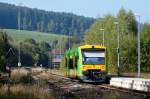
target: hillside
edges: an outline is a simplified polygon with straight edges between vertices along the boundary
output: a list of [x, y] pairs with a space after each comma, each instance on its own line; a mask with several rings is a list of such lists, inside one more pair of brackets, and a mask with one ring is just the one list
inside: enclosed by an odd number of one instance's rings
[[69, 34], [67, 33], [76, 34], [81, 34], [87, 30], [95, 20], [95, 19], [82, 16], [78, 16], [74, 14], [70, 13], [63, 13], [57, 12], [47, 11], [36, 9], [34, 9], [26, 7], [23, 6], [23, 7], [13, 5], [4, 3], [0, 3], [0, 28], [14, 29], [18, 29], [18, 20], [20, 20], [20, 26], [21, 30], [24, 30], [37, 31], [50, 33], [52, 32], [58, 34]]
[[30, 38], [34, 39], [38, 42], [40, 42], [45, 41], [49, 43], [55, 41], [56, 40], [61, 41], [65, 41], [67, 38], [67, 36], [61, 35], [58, 36], [58, 35], [51, 33], [51, 34], [40, 32], [32, 31], [22, 30], [8, 29], [4, 29], [4, 32], [5, 30], [7, 34], [12, 37], [14, 41], [22, 41], [26, 39], [30, 39]]

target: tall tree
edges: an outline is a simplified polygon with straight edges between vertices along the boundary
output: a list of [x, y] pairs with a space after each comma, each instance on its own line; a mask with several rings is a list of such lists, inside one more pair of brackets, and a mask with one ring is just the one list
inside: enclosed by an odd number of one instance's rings
[[8, 38], [8, 35], [2, 30], [0, 30], [0, 70], [3, 71], [5, 70], [5, 66], [7, 61], [6, 58], [7, 51], [9, 50], [10, 46]]
[[[136, 61], [137, 56], [136, 53], [136, 36], [135, 34], [137, 33], [136, 20], [132, 12], [130, 11], [127, 12], [127, 11], [122, 8], [117, 15], [117, 17], [115, 17], [109, 14], [105, 16], [102, 18], [97, 19], [96, 21], [91, 27], [88, 31], [87, 35], [85, 37], [85, 43], [88, 44], [102, 44], [103, 40], [103, 31], [101, 31], [102, 27], [104, 29], [105, 39], [105, 46], [107, 47], [108, 55], [108, 64], [111, 72], [116, 72], [117, 64], [117, 41], [118, 33], [119, 31], [120, 38], [120, 63], [121, 69], [128, 71], [134, 71], [136, 70], [136, 66], [135, 68], [137, 62]], [[113, 23], [117, 21], [119, 23], [116, 25]], [[118, 29], [119, 27], [119, 30]], [[130, 56], [131, 55], [133, 56]]]
[[141, 37], [142, 35], [141, 42], [141, 64], [142, 68], [141, 66], [142, 70], [142, 71], [146, 72], [150, 72], [150, 65], [149, 67], [150, 63], [150, 24], [149, 23], [145, 23], [143, 26], [142, 34]]

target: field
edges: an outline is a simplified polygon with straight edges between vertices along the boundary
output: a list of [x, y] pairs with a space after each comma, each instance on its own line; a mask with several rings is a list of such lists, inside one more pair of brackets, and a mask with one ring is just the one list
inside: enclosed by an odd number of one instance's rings
[[17, 42], [18, 41], [23, 41], [23, 40], [31, 38], [37, 40], [35, 41], [40, 42], [45, 41], [49, 43], [50, 42], [57, 40], [63, 42], [64, 41], [65, 42], [67, 38], [67, 36], [63, 35], [57, 35], [53, 33], [48, 33], [33, 31], [20, 30], [10, 29], [4, 29], [4, 32], [5, 30], [7, 34], [13, 38], [13, 40]]
[[7, 81], [2, 83], [0, 78], [0, 99], [53, 99], [53, 97], [51, 93], [51, 91], [46, 83], [47, 82], [43, 82], [39, 83], [38, 84], [33, 81], [32, 82], [31, 76], [27, 70], [23, 68], [17, 69], [18, 68], [14, 69], [13, 68], [11, 75], [11, 77], [8, 84]]

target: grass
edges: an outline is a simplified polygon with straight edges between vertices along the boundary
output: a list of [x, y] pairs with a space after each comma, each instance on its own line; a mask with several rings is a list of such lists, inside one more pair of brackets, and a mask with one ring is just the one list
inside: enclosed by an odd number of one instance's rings
[[36, 85], [31, 85], [33, 86], [29, 85], [24, 85], [18, 84], [16, 85], [10, 86], [10, 89], [8, 89], [8, 85], [1, 86], [0, 89], [0, 99], [52, 99], [52, 97], [49, 92], [49, 91], [44, 88], [42, 88]]
[[39, 78], [43, 80], [49, 81], [47, 80], [52, 79], [56, 79], [58, 78], [53, 78], [52, 74], [50, 73], [58, 74], [64, 76], [64, 73], [62, 71], [58, 70], [53, 70], [49, 69], [43, 70], [39, 68], [32, 68], [31, 72], [32, 70], [32, 75], [35, 75]]
[[[123, 76], [126, 76], [137, 77], [138, 73], [132, 72], [134, 73], [122, 73]], [[142, 78], [150, 79], [150, 73], [145, 73], [141, 72], [140, 77], [141, 75], [141, 79]]]
[[32, 67], [31, 70], [32, 74], [38, 74], [43, 72], [45, 70], [43, 68], [39, 67]]
[[29, 82], [30, 72], [27, 70], [23, 68], [18, 69], [16, 68], [12, 70], [11, 75], [11, 82], [13, 83], [4, 84], [0, 84], [0, 99], [53, 99], [52, 95], [54, 95], [50, 93], [53, 93], [47, 89], [49, 88], [47, 84], [42, 85], [36, 84], [31, 84], [31, 82]]
[[4, 29], [4, 31], [7, 31], [5, 32], [13, 38], [13, 40], [18, 41], [23, 41], [23, 40], [31, 38], [37, 40], [35, 41], [40, 42], [45, 41], [49, 43], [50, 42], [55, 40], [59, 40], [63, 42], [64, 40], [64, 43], [67, 39], [67, 36], [63, 35], [59, 35], [52, 33], [48, 33], [33, 31], [22, 30], [10, 29]]
[[20, 69], [16, 69], [12, 70], [11, 75], [11, 82], [14, 83], [29, 83], [30, 78], [29, 71], [26, 70], [22, 68]]

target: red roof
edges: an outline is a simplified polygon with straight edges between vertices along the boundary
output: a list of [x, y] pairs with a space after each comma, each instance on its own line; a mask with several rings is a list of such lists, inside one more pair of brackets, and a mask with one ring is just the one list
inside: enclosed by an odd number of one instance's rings
[[50, 52], [53, 54], [64, 54], [64, 50], [60, 49], [54, 49]]

